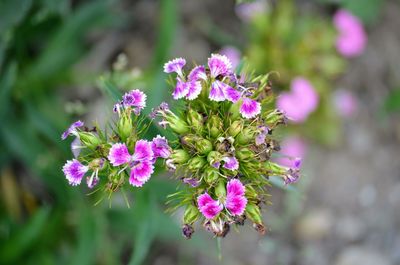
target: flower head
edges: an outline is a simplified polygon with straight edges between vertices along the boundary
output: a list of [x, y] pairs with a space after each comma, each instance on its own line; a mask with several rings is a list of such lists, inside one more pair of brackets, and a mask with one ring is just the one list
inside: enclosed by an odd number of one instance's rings
[[78, 160], [74, 159], [73, 160], [66, 161], [68, 162], [63, 166], [63, 171], [70, 185], [75, 186], [80, 184], [83, 177], [89, 169], [88, 167], [81, 164]]
[[208, 64], [210, 71], [210, 75], [215, 78], [216, 77], [220, 75], [225, 76], [231, 73], [232, 69], [232, 64], [228, 58], [224, 55], [216, 54], [212, 54], [210, 58], [208, 60]]
[[73, 135], [77, 136], [77, 129], [80, 127], [84, 126], [84, 122], [83, 122], [79, 120], [71, 124], [69, 128], [64, 132], [63, 133], [61, 137], [62, 140], [65, 140], [69, 135]]
[[123, 98], [122, 103], [126, 108], [128, 107], [132, 107], [135, 113], [135, 114], [139, 114], [142, 109], [146, 106], [146, 100], [147, 96], [141, 91], [137, 89], [136, 89], [124, 94]]
[[130, 162], [132, 158], [130, 154], [126, 145], [122, 143], [115, 143], [117, 144], [113, 144], [109, 152], [108, 158], [111, 164], [116, 167], [121, 165], [126, 164]]
[[164, 66], [164, 72], [167, 73], [171, 73], [175, 72], [176, 73], [180, 76], [182, 76], [182, 69], [185, 65], [186, 64], [186, 60], [182, 58], [177, 58], [167, 62]]
[[197, 198], [197, 201], [200, 212], [204, 215], [204, 217], [208, 219], [212, 219], [216, 216], [221, 212], [223, 208], [222, 204], [217, 201], [212, 199], [212, 198], [208, 193], [204, 193]]
[[156, 136], [158, 137], [153, 138], [151, 145], [151, 148], [153, 152], [155, 158], [161, 157], [162, 158], [168, 158], [171, 154], [171, 149], [166, 138], [159, 135]]

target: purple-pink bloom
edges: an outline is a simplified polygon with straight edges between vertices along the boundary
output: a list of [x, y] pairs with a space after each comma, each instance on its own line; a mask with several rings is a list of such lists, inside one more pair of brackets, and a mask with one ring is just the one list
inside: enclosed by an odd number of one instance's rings
[[291, 81], [291, 91], [282, 93], [277, 100], [277, 105], [278, 109], [284, 111], [287, 116], [294, 122], [299, 123], [304, 122], [308, 118], [309, 114], [313, 112], [317, 108], [319, 101], [319, 97], [311, 83], [307, 79], [300, 77], [298, 77]]
[[132, 157], [129, 153], [128, 149], [126, 145], [122, 143], [115, 143], [117, 144], [113, 144], [109, 151], [108, 159], [113, 166], [118, 166], [129, 163], [132, 159]]
[[64, 132], [63, 133], [61, 137], [62, 140], [65, 140], [69, 135], [73, 135], [77, 136], [77, 128], [84, 126], [84, 122], [83, 122], [79, 120], [71, 124], [69, 128]]
[[200, 181], [194, 178], [184, 178], [182, 179], [183, 183], [190, 185], [191, 187], [195, 187], [199, 186], [200, 182]]
[[146, 182], [149, 180], [154, 171], [154, 166], [152, 162], [148, 160], [144, 160], [137, 163], [134, 163], [131, 169], [129, 181], [131, 185], [138, 187], [140, 187]]
[[358, 103], [357, 99], [354, 95], [354, 94], [349, 91], [347, 91], [342, 89], [340, 90], [335, 91], [334, 96], [334, 103], [336, 110], [342, 117], [347, 118], [351, 117], [357, 111], [358, 107]]
[[222, 159], [224, 162], [224, 163], [223, 167], [230, 170], [237, 170], [239, 167], [239, 163], [237, 159], [235, 159], [237, 158], [233, 156], [231, 157], [225, 157]]
[[276, 162], [283, 166], [286, 166], [292, 168], [300, 167], [299, 160], [297, 159], [302, 158], [304, 158], [305, 154], [306, 154], [307, 146], [305, 142], [301, 138], [297, 137], [291, 137], [284, 139], [281, 143], [280, 147], [281, 147], [280, 153], [282, 156], [276, 159]]
[[250, 22], [253, 18], [257, 16], [265, 13], [267, 5], [266, 5], [265, 1], [259, 0], [247, 3], [243, 3], [236, 5], [235, 10], [238, 17], [242, 20], [246, 22]]
[[261, 104], [258, 102], [252, 99], [244, 97], [243, 99], [242, 97], [242, 103], [240, 107], [240, 112], [243, 117], [248, 119], [253, 118], [259, 114], [260, 114], [261, 110]]
[[241, 96], [240, 92], [228, 85], [226, 85], [224, 89], [225, 98], [233, 103], [235, 103], [239, 100]]
[[230, 61], [225, 55], [215, 54], [211, 54], [211, 56], [208, 60], [208, 64], [210, 71], [210, 75], [215, 78], [216, 77], [220, 75], [225, 76], [231, 73], [232, 71], [232, 65]]
[[151, 144], [149, 141], [145, 140], [138, 140], [135, 145], [135, 151], [133, 157], [131, 158], [135, 161], [152, 160], [154, 155], [153, 150], [152, 152]]
[[201, 92], [202, 88], [201, 82], [199, 81], [188, 81], [187, 83], [186, 81], [187, 91], [188, 91], [186, 97], [189, 100], [193, 100], [197, 98]]
[[342, 9], [337, 11], [333, 19], [334, 24], [339, 33], [336, 42], [336, 47], [339, 53], [345, 57], [352, 57], [360, 55], [364, 51], [367, 41], [367, 36], [361, 21], [347, 10]]
[[197, 197], [197, 199], [198, 207], [200, 211], [204, 216], [204, 217], [208, 219], [212, 219], [216, 216], [221, 212], [223, 208], [222, 204], [219, 203], [219, 201], [213, 200], [211, 196], [207, 193], [205, 193]]
[[187, 83], [182, 81], [178, 78], [175, 88], [172, 94], [173, 98], [176, 100], [184, 97], [188, 94], [189, 90], [189, 85], [188, 87]]
[[89, 167], [82, 164], [78, 161], [78, 160], [74, 159], [66, 162], [62, 169], [70, 185], [75, 186], [80, 184], [83, 177], [89, 169]]
[[232, 215], [242, 215], [244, 211], [247, 204], [247, 199], [245, 196], [245, 188], [243, 184], [237, 179], [233, 179], [228, 182], [227, 187], [227, 198], [226, 196], [225, 206], [229, 211]]
[[124, 107], [134, 107], [136, 111], [134, 112], [138, 114], [146, 105], [146, 98], [147, 98], [146, 94], [141, 91], [137, 89], [136, 89], [134, 90], [133, 90], [124, 94], [123, 99], [123, 103]]
[[87, 177], [86, 179], [88, 188], [91, 189], [92, 189], [99, 183], [100, 179], [99, 179], [97, 174], [93, 175], [91, 177]]
[[199, 66], [194, 67], [191, 71], [188, 76], [188, 80], [192, 81], [196, 81], [201, 80], [199, 79], [206, 80], [207, 79], [206, 70], [205, 72], [205, 67], [203, 65], [199, 65]]
[[164, 68], [164, 72], [166, 73], [170, 73], [175, 72], [181, 77], [183, 76], [182, 71], [182, 70], [186, 63], [186, 60], [183, 58], [177, 58], [165, 63]]
[[211, 89], [209, 95], [209, 99], [218, 102], [223, 101], [226, 99], [225, 94], [223, 90], [227, 85], [224, 83], [218, 80], [216, 81], [214, 81], [211, 85]]
[[260, 126], [259, 129], [259, 131], [257, 135], [256, 134], [255, 142], [257, 146], [260, 145], [264, 144], [265, 143], [266, 135], [268, 134], [269, 130], [267, 126]]
[[236, 48], [232, 46], [225, 46], [220, 50], [220, 54], [224, 55], [231, 61], [233, 69], [234, 69], [239, 65], [241, 58], [241, 52]]
[[159, 135], [156, 136], [158, 137], [153, 138], [153, 139], [151, 143], [151, 148], [153, 152], [155, 158], [161, 157], [165, 159], [169, 157], [171, 153], [171, 149], [166, 138]]

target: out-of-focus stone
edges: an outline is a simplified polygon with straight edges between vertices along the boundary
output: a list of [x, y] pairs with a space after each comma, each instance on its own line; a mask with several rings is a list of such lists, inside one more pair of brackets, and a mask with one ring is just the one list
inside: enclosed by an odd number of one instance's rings
[[335, 263], [335, 265], [391, 265], [392, 263], [382, 254], [372, 249], [365, 248], [361, 247], [349, 247], [339, 254]]
[[323, 238], [329, 234], [332, 230], [333, 218], [332, 214], [328, 211], [323, 209], [318, 209], [308, 212], [306, 215], [302, 216], [295, 226], [295, 232], [297, 237], [301, 240], [306, 240], [304, 241], [313, 240], [319, 240]]
[[335, 227], [336, 233], [340, 239], [342, 239], [347, 242], [354, 242], [358, 240], [360, 240], [364, 233], [366, 228], [364, 223], [359, 219], [355, 217], [351, 216], [346, 216], [342, 218], [341, 218], [335, 223]]

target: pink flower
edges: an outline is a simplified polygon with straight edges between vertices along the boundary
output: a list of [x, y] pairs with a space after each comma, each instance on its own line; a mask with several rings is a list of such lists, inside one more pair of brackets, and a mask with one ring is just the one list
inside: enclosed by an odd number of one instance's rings
[[232, 64], [229, 59], [225, 55], [215, 54], [211, 54], [211, 56], [208, 60], [208, 64], [210, 71], [210, 75], [215, 78], [216, 77], [220, 75], [225, 76], [231, 73], [232, 71]]
[[258, 102], [249, 98], [244, 97], [242, 100], [243, 100], [242, 104], [240, 108], [240, 112], [243, 117], [248, 119], [253, 118], [259, 114], [260, 114], [261, 110], [261, 104]]
[[187, 91], [186, 98], [189, 100], [193, 100], [197, 98], [201, 92], [202, 88], [201, 82], [199, 81], [189, 81], [186, 83], [187, 87]]
[[[245, 196], [245, 188], [243, 184], [237, 179], [231, 179], [227, 184], [227, 194], [226, 199], [224, 205], [231, 215], [243, 215], [244, 211], [247, 204], [247, 200]], [[207, 193], [204, 193], [197, 198], [197, 201], [200, 212], [208, 219], [212, 219], [218, 215], [223, 209], [223, 205], [217, 200], [213, 200], [211, 196]]]
[[[146, 100], [147, 96], [141, 91], [137, 89], [136, 89], [124, 94], [123, 98], [122, 103], [124, 106], [125, 107], [133, 107], [136, 114], [139, 114], [142, 109], [146, 106]], [[117, 106], [113, 107], [116, 108], [116, 107]]]
[[199, 66], [194, 67], [191, 71], [188, 76], [188, 80], [194, 80], [196, 81], [201, 79], [206, 81], [207, 77], [205, 70], [205, 67], [203, 65], [199, 65]]
[[354, 95], [354, 94], [349, 91], [343, 90], [336, 90], [334, 94], [334, 104], [336, 109], [339, 114], [340, 115], [345, 118], [348, 118], [355, 114], [358, 108], [358, 103], [357, 99]]
[[89, 169], [89, 167], [82, 164], [78, 161], [79, 160], [74, 159], [72, 160], [67, 161], [67, 162], [63, 167], [63, 171], [70, 185], [75, 186], [80, 184], [82, 179], [86, 173]]
[[165, 63], [164, 68], [164, 72], [166, 73], [170, 73], [175, 72], [179, 75], [178, 76], [182, 77], [182, 70], [186, 63], [186, 60], [183, 58], [177, 58]]
[[110, 162], [114, 167], [129, 163], [131, 160], [131, 156], [126, 145], [122, 143], [115, 143], [117, 144], [113, 144], [109, 151], [108, 159]]
[[234, 157], [224, 157], [223, 160], [225, 162], [223, 166], [225, 168], [231, 170], [237, 170], [239, 167], [239, 163], [237, 159], [233, 156]]
[[156, 136], [158, 137], [153, 138], [151, 145], [152, 150], [155, 158], [161, 157], [166, 159], [167, 158], [169, 157], [171, 153], [171, 149], [166, 138], [159, 135]]
[[305, 154], [306, 154], [307, 146], [306, 144], [301, 138], [297, 137], [290, 137], [283, 140], [280, 146], [281, 147], [280, 154], [283, 156], [276, 159], [276, 160], [278, 164], [289, 167], [294, 168], [299, 165], [298, 159], [300, 158], [304, 158]]
[[294, 122], [299, 123], [304, 122], [308, 118], [309, 114], [316, 110], [319, 101], [319, 97], [311, 83], [306, 79], [301, 77], [297, 77], [292, 81], [291, 86], [291, 91], [282, 93], [277, 100], [277, 105], [278, 109], [284, 111], [287, 116]]
[[213, 200], [211, 196], [207, 193], [204, 193], [197, 198], [197, 201], [200, 212], [204, 215], [204, 217], [208, 219], [212, 219], [216, 216], [221, 212], [223, 208], [222, 204], [219, 203], [219, 201]]
[[333, 21], [335, 26], [339, 33], [336, 42], [336, 47], [339, 53], [345, 57], [354, 57], [360, 55], [364, 50], [366, 45], [367, 39], [366, 33], [360, 20], [355, 16], [348, 11], [341, 8], [334, 16]]
[[232, 68], [234, 69], [239, 65], [240, 61], [241, 55], [240, 51], [236, 48], [232, 46], [225, 46], [220, 50], [220, 54], [224, 55], [230, 60], [232, 64]]
[[78, 136], [77, 129], [78, 128], [84, 126], [84, 122], [83, 122], [79, 120], [71, 124], [69, 128], [64, 132], [63, 133], [61, 137], [62, 140], [65, 140], [69, 135], [73, 135]]
[[244, 21], [247, 22], [251, 21], [254, 17], [258, 16], [266, 12], [267, 8], [267, 6], [266, 2], [261, 0], [251, 2], [238, 4], [235, 8], [236, 13], [239, 18]]
[[172, 95], [175, 100], [182, 98], [183, 98], [188, 94], [189, 90], [189, 86], [184, 82], [179, 79], [178, 79], [177, 83]]

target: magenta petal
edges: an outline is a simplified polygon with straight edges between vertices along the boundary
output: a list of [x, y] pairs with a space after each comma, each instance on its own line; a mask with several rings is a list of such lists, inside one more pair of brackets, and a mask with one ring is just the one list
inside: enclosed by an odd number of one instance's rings
[[142, 187], [145, 182], [146, 181], [141, 181], [137, 179], [135, 175], [131, 172], [129, 180], [129, 182], [132, 186], [137, 187]]
[[223, 158], [224, 163], [223, 167], [230, 170], [237, 170], [239, 168], [239, 164], [238, 160], [234, 157], [227, 157]]
[[189, 90], [189, 86], [184, 82], [180, 80], [178, 80], [174, 91], [173, 92], [173, 98], [176, 100], [184, 97], [188, 94]]
[[182, 76], [182, 69], [186, 63], [186, 60], [183, 58], [177, 58], [165, 63], [164, 68], [164, 72], [166, 73], [170, 73], [174, 72], [178, 73], [178, 75]]
[[199, 81], [189, 81], [185, 84], [188, 86], [188, 92], [186, 96], [187, 99], [189, 100], [193, 100], [197, 98], [201, 92], [202, 88], [201, 82]]
[[224, 55], [216, 54], [212, 54], [210, 58], [208, 60], [208, 65], [210, 70], [210, 74], [212, 77], [216, 77], [220, 75], [226, 75], [230, 73], [231, 71], [232, 65], [229, 59]]
[[247, 198], [243, 196], [227, 196], [226, 203], [225, 201], [225, 206], [229, 211], [232, 215], [241, 215], [243, 214], [247, 204]]
[[111, 146], [108, 157], [108, 159], [113, 166], [119, 166], [130, 162], [131, 160], [131, 156], [126, 145], [122, 143], [117, 143]]
[[127, 93], [123, 96], [123, 105], [126, 107], [135, 107], [141, 110], [142, 109], [146, 106], [146, 98], [147, 98], [146, 94], [141, 91], [137, 89], [135, 90], [133, 90]]
[[76, 134], [76, 129], [83, 126], [84, 124], [85, 123], [79, 120], [71, 124], [69, 128], [64, 132], [63, 133], [61, 137], [62, 140], [65, 140], [69, 135]]
[[135, 152], [133, 156], [133, 160], [137, 161], [148, 160], [152, 160], [154, 155], [153, 150], [152, 152], [151, 144], [149, 141], [145, 140], [138, 140], [135, 145]]
[[224, 93], [226, 99], [234, 103], [238, 101], [239, 100], [241, 96], [240, 92], [226, 84], [225, 85], [223, 89]]
[[154, 165], [149, 161], [143, 161], [136, 164], [131, 168], [130, 177], [131, 177], [144, 183], [145, 182], [150, 179], [151, 176], [154, 171]]
[[75, 186], [80, 184], [83, 177], [89, 169], [89, 167], [82, 165], [78, 160], [74, 159], [73, 160], [66, 161], [68, 162], [63, 166], [63, 171], [70, 185]]
[[209, 99], [213, 101], [223, 101], [226, 99], [225, 94], [223, 90], [226, 84], [223, 83], [223, 82], [216, 80], [218, 81], [214, 81], [211, 85], [211, 89], [209, 95]]
[[276, 162], [280, 164], [281, 165], [289, 167], [296, 167], [297, 159], [295, 158], [303, 158], [306, 154], [307, 150], [307, 146], [305, 142], [300, 138], [296, 137], [290, 137], [286, 139], [284, 139], [281, 143], [281, 148], [280, 152], [279, 152], [282, 156], [276, 159]]
[[153, 138], [151, 145], [152, 150], [154, 155], [154, 158], [160, 157], [164, 158], [168, 158], [169, 157], [171, 153], [171, 149], [166, 138], [159, 135], [156, 136], [158, 137]]
[[261, 106], [260, 103], [254, 100], [247, 98], [243, 98], [243, 100], [242, 104], [240, 108], [240, 112], [244, 118], [249, 118], [247, 119], [253, 118], [259, 114], [260, 114], [261, 110]]
[[218, 201], [213, 200], [209, 194], [208, 193], [204, 193], [197, 198], [197, 201], [200, 212], [208, 219], [212, 219], [216, 216], [222, 211], [223, 207]]
[[245, 193], [245, 186], [240, 182], [241, 181], [237, 179], [233, 179], [229, 181], [227, 185], [227, 196], [243, 196]]
[[188, 76], [188, 80], [191, 81], [198, 81], [200, 79], [206, 80], [207, 78], [206, 72], [205, 71], [205, 67], [201, 65], [194, 67], [191, 71]]

